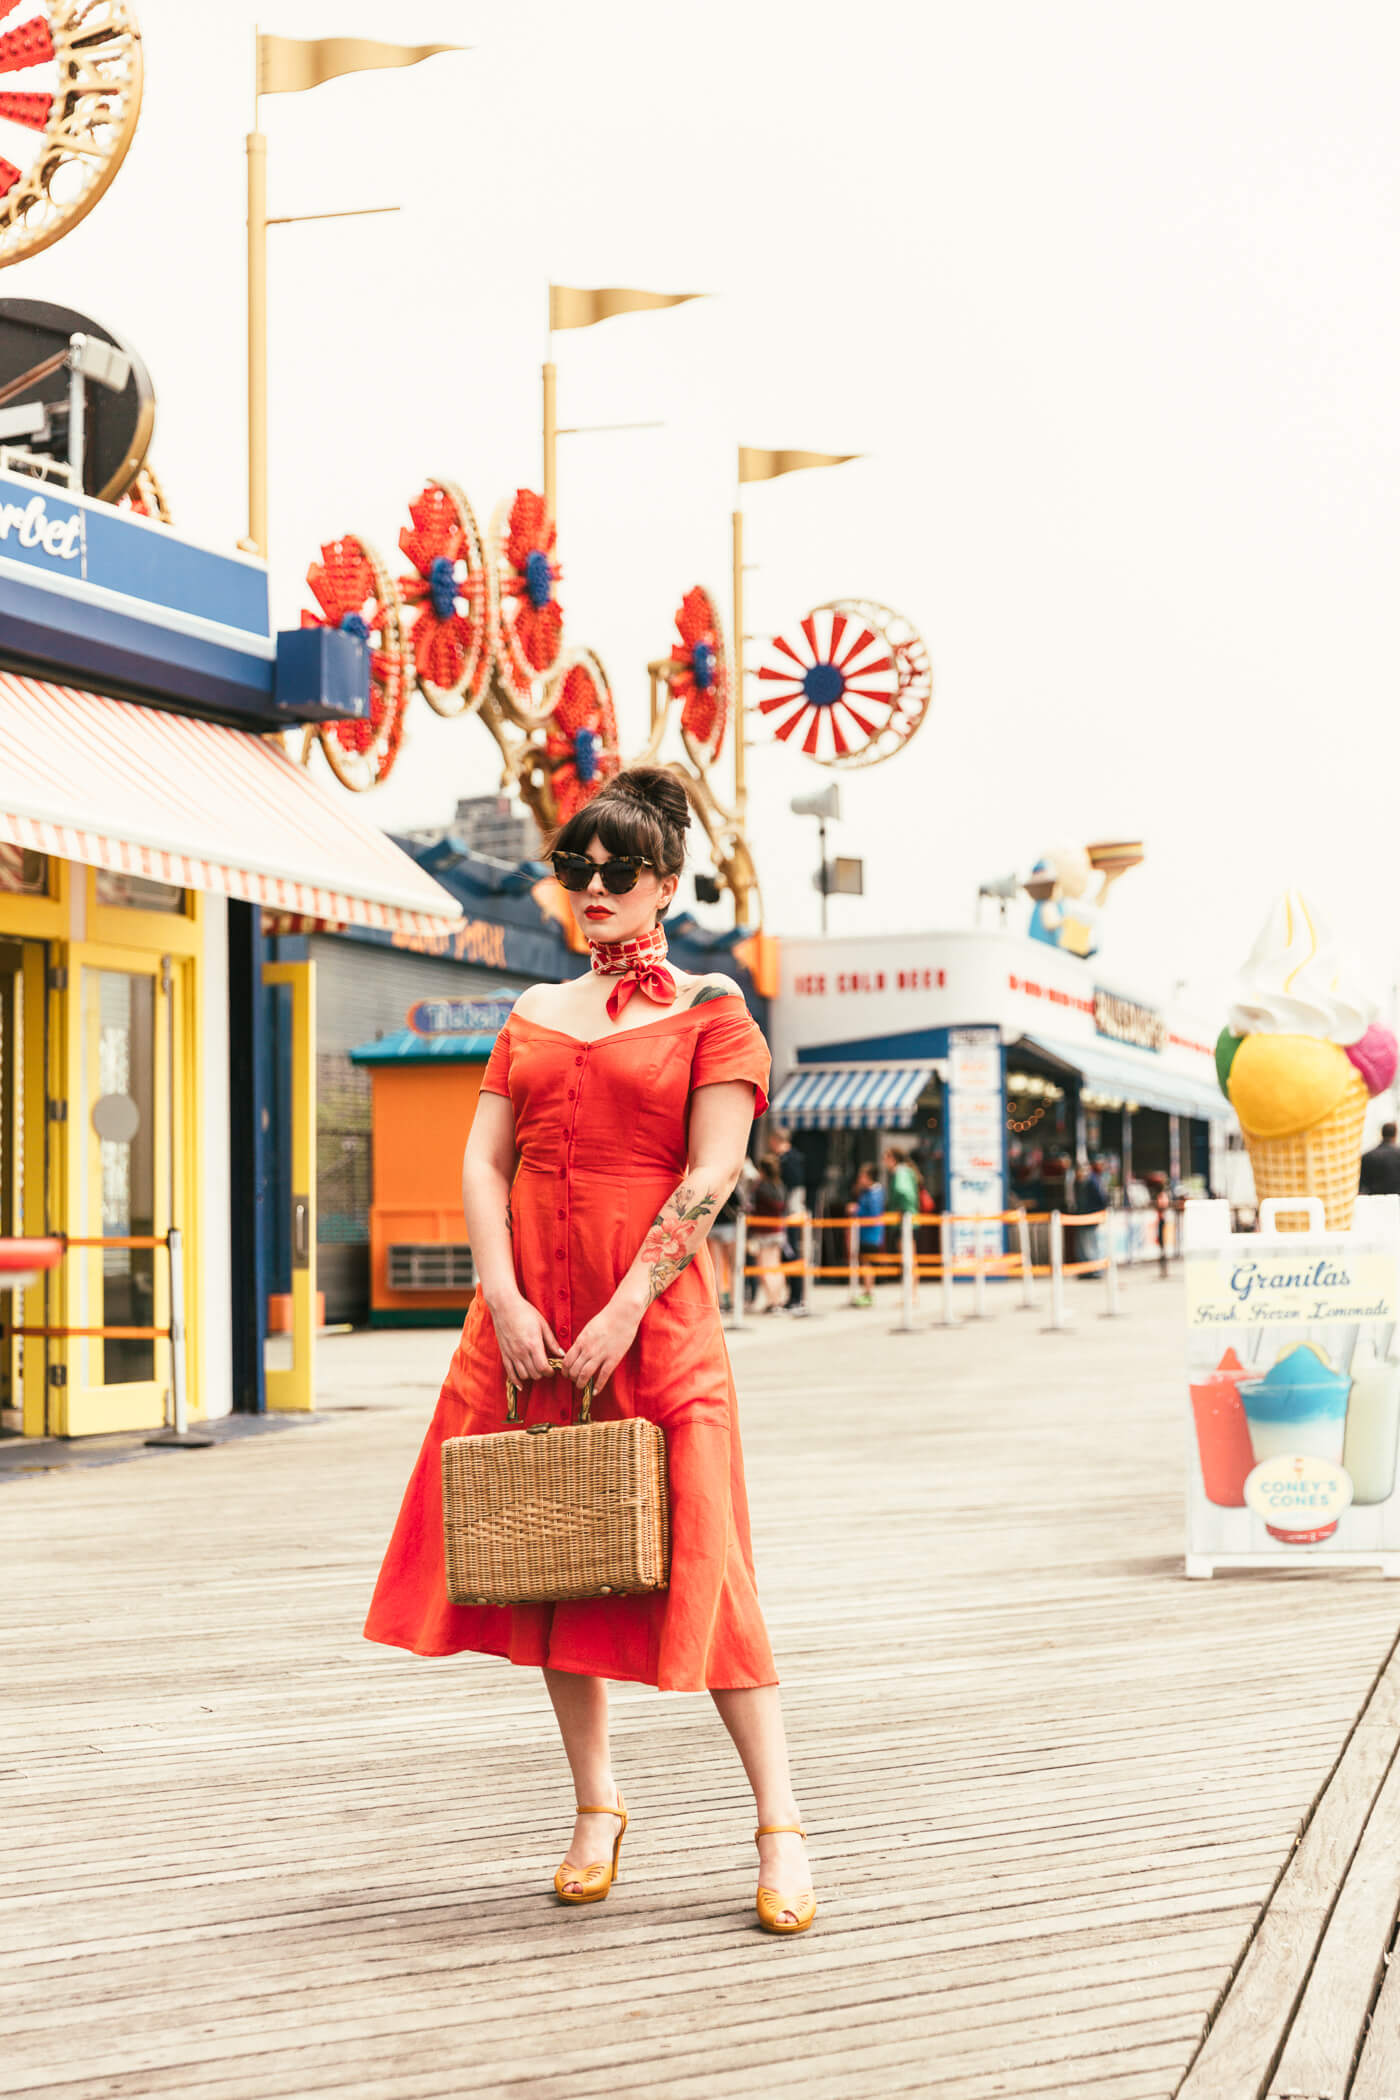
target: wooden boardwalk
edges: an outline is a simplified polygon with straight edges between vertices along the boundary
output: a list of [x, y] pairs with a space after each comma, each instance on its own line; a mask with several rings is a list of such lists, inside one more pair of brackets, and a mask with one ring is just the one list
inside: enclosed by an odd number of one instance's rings
[[1400, 1979], [1380, 1989], [1400, 1876], [1400, 1663], [1391, 1664], [1400, 1593], [1371, 1574], [1181, 1577], [1184, 1396], [1178, 1288], [1143, 1275], [1125, 1283], [1125, 1319], [1102, 1322], [1097, 1289], [1071, 1292], [1078, 1330], [1054, 1336], [993, 1291], [994, 1318], [956, 1332], [893, 1336], [891, 1308], [769, 1324], [736, 1341], [757, 1548], [823, 1910], [805, 1939], [767, 1940], [751, 1924], [755, 1858], [742, 1778], [707, 1699], [616, 1689], [617, 1763], [633, 1813], [618, 1889], [602, 1907], [566, 1912], [545, 1894], [569, 1831], [569, 1781], [537, 1676], [485, 1658], [422, 1664], [359, 1639], [369, 1587], [452, 1337], [366, 1336], [325, 1343], [326, 1418], [291, 1433], [0, 1482], [5, 1608], [0, 1617], [0, 2093], [86, 2100], [590, 2096], [691, 2100], [789, 2091], [816, 2100], [896, 2094], [1108, 2100], [1397, 2099]]

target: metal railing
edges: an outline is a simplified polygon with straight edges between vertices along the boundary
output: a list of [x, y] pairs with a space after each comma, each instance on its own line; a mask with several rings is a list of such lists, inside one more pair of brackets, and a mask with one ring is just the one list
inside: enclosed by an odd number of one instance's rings
[[[887, 1212], [873, 1216], [814, 1217], [805, 1212], [764, 1219], [759, 1230], [768, 1247], [796, 1227], [801, 1235], [797, 1258], [763, 1263], [750, 1262], [752, 1232], [747, 1214], [740, 1212], [735, 1222], [731, 1307], [724, 1324], [731, 1330], [745, 1325], [745, 1280], [777, 1275], [800, 1278], [799, 1310], [814, 1312], [813, 1283], [820, 1278], [846, 1278], [851, 1304], [864, 1299], [863, 1274], [900, 1278], [900, 1331], [913, 1331], [918, 1280], [939, 1281], [942, 1325], [951, 1327], [963, 1324], [954, 1299], [958, 1279], [972, 1280], [974, 1318], [986, 1317], [986, 1287], [990, 1278], [1019, 1281], [1022, 1309], [1036, 1308], [1036, 1279], [1049, 1280], [1049, 1331], [1063, 1331], [1072, 1324], [1063, 1293], [1066, 1276], [1102, 1275], [1107, 1293], [1106, 1317], [1120, 1316], [1119, 1265], [1112, 1229], [1113, 1211], [1066, 1215], [1059, 1211], [1032, 1212], [1015, 1210], [979, 1214]], [[1106, 1228], [1101, 1251], [1084, 1260], [1065, 1260], [1065, 1226], [1085, 1230]], [[813, 1260], [817, 1233], [836, 1230], [846, 1234], [844, 1257], [839, 1263]], [[898, 1227], [898, 1251], [860, 1246], [862, 1231]], [[991, 1253], [984, 1244], [988, 1227], [1014, 1229], [1014, 1249]], [[1034, 1262], [1030, 1229], [1033, 1224], [1048, 1225], [1049, 1262]], [[938, 1252], [919, 1251], [915, 1234], [926, 1228], [939, 1229]], [[971, 1246], [963, 1253], [956, 1252], [957, 1227], [971, 1227]]]
[[8, 1333], [35, 1339], [168, 1340], [171, 1346], [171, 1419], [167, 1427], [178, 1438], [188, 1435], [186, 1336], [182, 1233], [174, 1226], [166, 1234], [101, 1237], [54, 1236], [62, 1239], [64, 1256], [77, 1251], [136, 1250], [149, 1251], [165, 1248], [170, 1262], [169, 1285], [170, 1318], [168, 1326], [124, 1325], [73, 1326], [48, 1324], [8, 1324]]

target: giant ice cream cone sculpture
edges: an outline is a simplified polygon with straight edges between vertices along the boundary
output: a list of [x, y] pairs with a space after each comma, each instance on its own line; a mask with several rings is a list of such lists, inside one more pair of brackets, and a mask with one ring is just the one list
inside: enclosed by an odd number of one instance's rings
[[[1216, 1048], [1220, 1084], [1236, 1109], [1247, 1145], [1258, 1199], [1319, 1197], [1329, 1231], [1349, 1230], [1358, 1188], [1363, 1129], [1368, 1097], [1386, 1089], [1396, 1076], [1396, 1037], [1374, 1023], [1375, 1004], [1344, 980], [1332, 943], [1309, 906], [1295, 891], [1279, 898], [1242, 972], [1239, 993]], [[1280, 1229], [1306, 1230], [1305, 1213], [1280, 1214]]]

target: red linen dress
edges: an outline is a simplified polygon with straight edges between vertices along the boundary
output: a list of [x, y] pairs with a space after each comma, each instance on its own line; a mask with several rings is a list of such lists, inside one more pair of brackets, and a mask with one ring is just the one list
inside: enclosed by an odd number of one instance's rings
[[[641, 1415], [661, 1425], [667, 1447], [672, 1539], [670, 1587], [654, 1594], [508, 1607], [454, 1606], [446, 1597], [441, 1522], [440, 1446], [447, 1438], [505, 1429], [504, 1369], [485, 1302], [475, 1297], [397, 1520], [366, 1623], [366, 1637], [430, 1656], [472, 1649], [528, 1664], [681, 1690], [744, 1688], [778, 1682], [756, 1591], [735, 1396], [707, 1244], [645, 1313], [632, 1346], [593, 1405], [596, 1419]], [[511, 1198], [515, 1268], [523, 1295], [545, 1316], [564, 1348], [609, 1299], [686, 1168], [689, 1100], [695, 1088], [724, 1080], [749, 1081], [762, 1114], [770, 1063], [767, 1045], [737, 993], [590, 1042], [513, 1015], [493, 1049], [482, 1087], [512, 1100], [519, 1162]], [[577, 1393], [557, 1374], [521, 1392], [522, 1418], [569, 1421]]]

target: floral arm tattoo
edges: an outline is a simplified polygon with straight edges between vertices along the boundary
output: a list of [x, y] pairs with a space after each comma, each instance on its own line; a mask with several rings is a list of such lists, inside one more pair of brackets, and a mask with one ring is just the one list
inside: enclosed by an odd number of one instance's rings
[[648, 1307], [686, 1267], [710, 1230], [718, 1195], [688, 1180], [682, 1181], [654, 1220], [636, 1259], [646, 1270]]

